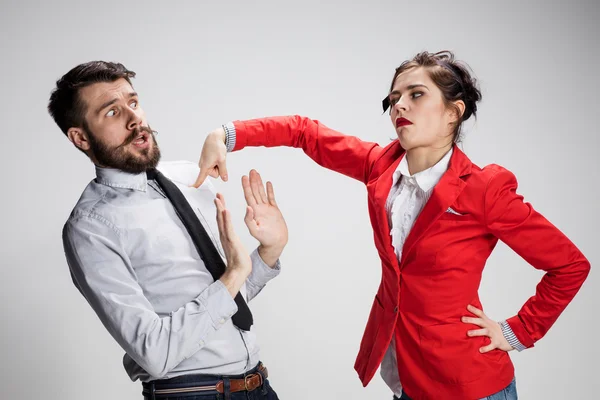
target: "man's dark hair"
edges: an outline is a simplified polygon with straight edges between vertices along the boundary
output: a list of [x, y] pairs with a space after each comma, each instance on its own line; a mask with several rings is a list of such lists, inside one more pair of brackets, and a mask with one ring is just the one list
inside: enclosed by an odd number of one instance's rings
[[80, 89], [95, 83], [104, 82], [113, 82], [122, 78], [131, 84], [130, 78], [134, 78], [136, 74], [132, 71], [128, 70], [125, 66], [119, 63], [100, 61], [92, 61], [87, 63], [81, 64], [73, 68], [56, 82], [56, 87], [51, 94], [48, 106], [48, 111], [64, 134], [67, 135], [68, 129], [72, 127], [82, 127], [86, 126], [84, 118], [86, 111], [86, 106], [85, 102], [81, 100], [79, 93]]

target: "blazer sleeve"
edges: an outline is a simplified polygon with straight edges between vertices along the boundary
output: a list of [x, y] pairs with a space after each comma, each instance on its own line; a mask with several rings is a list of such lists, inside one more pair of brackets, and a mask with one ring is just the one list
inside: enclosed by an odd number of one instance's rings
[[269, 147], [284, 146], [300, 148], [319, 165], [358, 180], [366, 184], [374, 162], [382, 152], [382, 147], [375, 143], [362, 141], [356, 137], [345, 135], [329, 128], [318, 121], [299, 116], [284, 116], [249, 120], [245, 121], [234, 121], [236, 136], [234, 151], [240, 150], [248, 146], [262, 146]]
[[532, 347], [536, 341], [543, 337], [577, 293], [590, 272], [590, 264], [578, 248], [558, 229], [533, 208], [530, 204], [523, 201], [523, 196], [517, 194], [517, 180], [513, 173], [499, 166], [491, 166], [497, 171], [488, 182], [484, 199], [485, 222], [489, 231], [505, 243], [535, 268], [546, 272], [537, 286], [535, 295], [528, 299], [517, 314], [506, 321], [520, 342], [526, 347]]

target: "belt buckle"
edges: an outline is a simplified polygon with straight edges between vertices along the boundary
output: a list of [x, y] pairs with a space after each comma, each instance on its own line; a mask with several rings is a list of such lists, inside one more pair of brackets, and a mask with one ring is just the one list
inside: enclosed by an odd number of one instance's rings
[[244, 377], [244, 387], [246, 391], [250, 391], [250, 390], [248, 386], [248, 379], [252, 377], [252, 375], [248, 375]]
[[[244, 377], [244, 386], [245, 390], [249, 392], [250, 391], [256, 389], [256, 388], [261, 386], [264, 383], [262, 375], [259, 373], [255, 373], [257, 374], [251, 374]], [[252, 389], [249, 388], [249, 379], [253, 378], [253, 377], [257, 375], [258, 375], [259, 379], [259, 385], [256, 387]]]

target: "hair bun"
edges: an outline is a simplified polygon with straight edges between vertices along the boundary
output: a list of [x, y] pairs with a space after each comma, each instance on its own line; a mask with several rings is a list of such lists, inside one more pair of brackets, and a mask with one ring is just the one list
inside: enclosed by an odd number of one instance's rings
[[462, 88], [462, 94], [461, 98], [465, 104], [465, 109], [462, 118], [463, 121], [469, 119], [472, 115], [476, 115], [477, 109], [477, 103], [481, 100], [482, 96], [480, 89], [479, 89], [477, 81], [469, 71], [467, 65], [461, 62], [450, 60], [449, 64], [460, 79]]

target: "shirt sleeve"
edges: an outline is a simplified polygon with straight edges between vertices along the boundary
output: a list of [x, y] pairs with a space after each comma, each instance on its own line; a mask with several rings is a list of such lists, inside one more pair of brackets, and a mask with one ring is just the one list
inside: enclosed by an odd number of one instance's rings
[[141, 367], [156, 379], [161, 377], [205, 345], [212, 333], [218, 330], [237, 310], [235, 302], [222, 282], [218, 280], [199, 293], [197, 297], [166, 316], [157, 315], [137, 280], [135, 272], [122, 244], [122, 239], [118, 229], [97, 215], [85, 215], [68, 220], [63, 230], [63, 242], [65, 253], [74, 283], [96, 313], [107, 330], [129, 356]]
[[252, 270], [246, 281], [247, 297], [248, 302], [252, 300], [265, 286], [269, 281], [279, 275], [281, 268], [280, 260], [278, 260], [273, 268], [269, 267], [261, 258], [257, 248], [251, 253]]
[[506, 321], [502, 321], [500, 324], [502, 331], [502, 333], [504, 337], [511, 346], [519, 352], [527, 348], [518, 340], [518, 339], [512, 330], [510, 326]]

